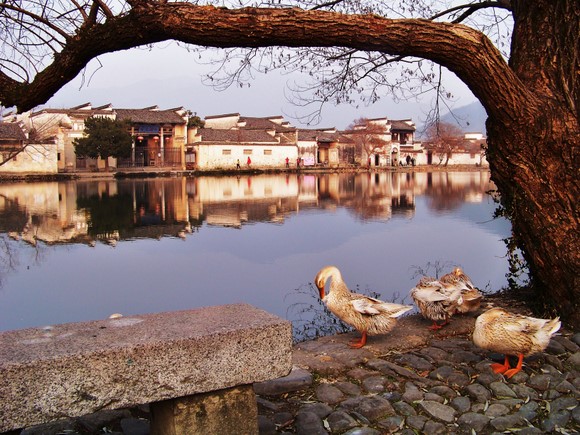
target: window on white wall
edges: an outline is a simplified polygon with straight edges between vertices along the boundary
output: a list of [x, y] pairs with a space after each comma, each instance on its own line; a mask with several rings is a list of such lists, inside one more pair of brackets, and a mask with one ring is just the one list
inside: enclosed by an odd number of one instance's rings
[[243, 154], [246, 155], [251, 155], [252, 153], [252, 149], [244, 149]]
[[264, 155], [272, 155], [272, 150], [270, 149], [265, 149], [264, 151]]
[[222, 155], [231, 155], [231, 149], [223, 149], [222, 151]]

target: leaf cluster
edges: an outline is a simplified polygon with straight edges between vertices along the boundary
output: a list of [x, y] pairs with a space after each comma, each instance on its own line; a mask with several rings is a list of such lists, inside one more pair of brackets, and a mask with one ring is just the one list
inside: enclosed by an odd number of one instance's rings
[[72, 142], [75, 148], [75, 154], [80, 157], [100, 158], [105, 159], [109, 157], [114, 157], [119, 158], [131, 156], [132, 140], [129, 130], [131, 124], [130, 121], [121, 121], [103, 117], [89, 117], [85, 122], [85, 137], [76, 139]]

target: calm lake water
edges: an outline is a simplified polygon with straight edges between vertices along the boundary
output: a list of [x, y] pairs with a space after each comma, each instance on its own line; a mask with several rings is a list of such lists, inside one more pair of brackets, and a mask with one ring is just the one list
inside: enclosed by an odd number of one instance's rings
[[106, 318], [113, 313], [128, 315], [177, 310], [228, 303], [245, 302], [295, 322], [295, 326], [321, 315], [312, 281], [319, 268], [330, 263], [339, 267], [351, 289], [372, 293], [385, 300], [409, 303], [408, 292], [418, 280], [417, 272], [444, 273], [459, 264], [479, 287], [493, 292], [506, 285], [507, 261], [503, 238], [509, 236], [510, 222], [492, 218], [495, 205], [486, 192], [494, 188], [487, 172], [469, 172], [326, 174], [292, 174], [183, 178], [169, 178], [0, 184], [0, 331]]

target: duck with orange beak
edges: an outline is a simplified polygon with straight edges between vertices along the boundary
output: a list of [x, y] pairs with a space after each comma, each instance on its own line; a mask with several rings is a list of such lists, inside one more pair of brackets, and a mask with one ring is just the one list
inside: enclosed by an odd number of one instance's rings
[[[386, 334], [393, 329], [399, 316], [412, 309], [412, 306], [389, 303], [360, 294], [351, 292], [346, 285], [338, 268], [334, 266], [325, 266], [317, 274], [314, 281], [319, 291], [320, 297], [331, 312], [341, 320], [361, 333], [361, 340], [355, 340], [349, 345], [353, 348], [361, 348], [367, 343], [367, 335]], [[325, 292], [326, 282], [330, 279], [329, 291], [327, 295]]]

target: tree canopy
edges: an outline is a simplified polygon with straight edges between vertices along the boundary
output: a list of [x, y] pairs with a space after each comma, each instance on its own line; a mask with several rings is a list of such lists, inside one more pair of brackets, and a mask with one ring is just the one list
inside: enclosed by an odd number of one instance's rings
[[385, 126], [365, 118], [359, 118], [350, 125], [347, 133], [353, 142], [357, 156], [360, 156], [364, 159], [362, 163], [366, 163], [368, 159], [370, 159], [372, 154], [377, 153], [384, 153], [385, 151], [384, 147], [389, 142], [384, 138], [388, 132]]
[[[579, 119], [580, 103], [580, 3], [576, 0], [476, 0], [463, 3], [432, 0], [340, 0], [330, 1], [318, 0], [260, 3], [261, 7], [244, 7], [244, 3], [219, 3], [219, 7], [192, 2], [161, 0], [95, 0], [84, 2], [57, 0], [3, 0], [0, 11], [3, 38], [0, 44], [0, 100], [3, 106], [27, 110], [47, 101], [52, 95], [81, 72], [90, 60], [103, 54], [169, 40], [199, 47], [244, 48], [224, 51], [224, 57], [235, 61], [233, 69], [225, 69], [225, 84], [238, 81], [252, 68], [265, 72], [272, 68], [302, 71], [312, 76], [314, 82], [304, 85], [320, 103], [348, 101], [352, 91], [364, 93], [370, 102], [388, 91], [399, 92], [399, 98], [406, 98], [405, 88], [415, 95], [431, 88], [444, 97], [447, 93], [439, 76], [439, 67], [446, 67], [467, 85], [487, 111], [488, 161], [504, 207], [513, 224], [513, 238], [524, 253], [539, 294], [565, 318], [580, 326], [580, 251], [577, 201], [579, 197], [580, 139]], [[390, 75], [394, 64], [400, 64], [399, 77]]]
[[75, 139], [73, 142], [76, 155], [80, 157], [100, 158], [104, 160], [106, 168], [108, 168], [108, 157], [130, 157], [132, 146], [132, 139], [129, 130], [129, 123], [125, 121], [120, 121], [105, 117], [88, 117], [85, 122], [85, 137]]
[[464, 135], [461, 129], [457, 125], [443, 122], [437, 122], [430, 125], [426, 128], [424, 140], [439, 159], [439, 163], [447, 166], [450, 157], [451, 157], [453, 150], [457, 148], [463, 141]]

